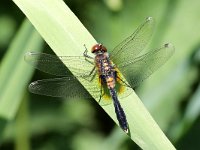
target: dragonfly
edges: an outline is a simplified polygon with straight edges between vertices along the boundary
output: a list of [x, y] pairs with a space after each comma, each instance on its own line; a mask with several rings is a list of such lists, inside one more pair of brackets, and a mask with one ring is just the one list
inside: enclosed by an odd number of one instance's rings
[[[55, 97], [80, 98], [91, 98], [91, 94], [95, 98], [99, 99], [99, 103], [102, 105], [107, 105], [113, 103], [116, 115], [120, 126], [124, 132], [129, 133], [129, 128], [125, 113], [119, 101], [121, 99], [130, 95], [134, 88], [164, 64], [174, 53], [174, 46], [169, 43], [165, 44], [159, 48], [147, 51], [143, 54], [142, 52], [148, 43], [152, 36], [155, 22], [152, 17], [148, 17], [136, 30], [136, 31], [125, 39], [112, 50], [108, 50], [103, 44], [96, 43], [91, 49], [91, 52], [95, 55], [90, 56], [86, 47], [82, 56], [59, 56], [43, 53], [29, 52], [25, 54], [25, 61], [37, 69], [50, 74], [58, 76], [58, 78], [44, 79], [32, 82], [29, 86], [29, 91], [33, 93], [43, 95]], [[81, 82], [84, 86], [84, 87], [79, 83]]]

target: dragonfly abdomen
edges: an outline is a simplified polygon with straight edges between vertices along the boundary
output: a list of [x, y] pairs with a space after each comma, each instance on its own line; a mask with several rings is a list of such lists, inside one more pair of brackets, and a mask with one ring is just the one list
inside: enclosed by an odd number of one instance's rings
[[114, 88], [110, 88], [110, 94], [113, 100], [114, 105], [115, 109], [115, 111], [117, 118], [119, 122], [120, 127], [127, 133], [128, 133], [128, 124], [126, 118], [126, 116], [119, 102], [116, 91]]

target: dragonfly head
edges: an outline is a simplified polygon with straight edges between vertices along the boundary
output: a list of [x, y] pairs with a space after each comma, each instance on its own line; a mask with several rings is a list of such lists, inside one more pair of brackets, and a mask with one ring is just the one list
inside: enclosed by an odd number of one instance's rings
[[91, 52], [97, 54], [101, 54], [107, 52], [107, 48], [101, 44], [96, 44], [92, 47]]

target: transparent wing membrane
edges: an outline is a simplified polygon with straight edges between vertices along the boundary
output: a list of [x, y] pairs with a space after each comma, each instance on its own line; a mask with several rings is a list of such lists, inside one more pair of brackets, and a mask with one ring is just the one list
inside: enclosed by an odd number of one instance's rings
[[[39, 70], [53, 75], [60, 76], [65, 76], [70, 74], [70, 70], [71, 71], [77, 76], [85, 76], [89, 75], [90, 72], [94, 66], [93, 64], [89, 63], [86, 61], [84, 56], [59, 56], [42, 53], [39, 53], [29, 52], [25, 54], [25, 61]], [[67, 68], [68, 66], [69, 70]]]
[[172, 44], [165, 44], [164, 46], [160, 48], [153, 51], [151, 51], [147, 53], [132, 60], [126, 61], [126, 63], [122, 63], [122, 64], [117, 66], [123, 75], [127, 80], [131, 86], [133, 88], [139, 84], [145, 79], [148, 77], [155, 71], [159, 68], [172, 56], [174, 52], [174, 48]]
[[154, 26], [154, 22], [153, 18], [149, 17], [148, 17], [143, 24], [140, 25], [133, 34], [120, 43], [118, 46], [116, 46], [110, 54], [110, 57], [114, 64], [119, 65], [122, 63], [126, 63], [126, 62], [135, 58], [145, 47], [149, 41], [153, 33]]
[[[49, 96], [56, 97], [76, 98], [92, 98], [90, 94], [87, 91], [80, 83], [75, 77], [64, 77], [62, 78], [46, 79], [40, 80], [33, 82], [29, 85], [29, 89], [32, 93]], [[97, 96], [97, 98], [100, 94], [99, 88], [97, 88], [88, 82], [89, 91], [93, 93], [93, 95]]]
[[[58, 97], [65, 97], [70, 98], [79, 97], [88, 98], [92, 97], [89, 94], [77, 79], [81, 80], [89, 91], [91, 92], [94, 97], [99, 98], [100, 96], [100, 89], [98, 84], [96, 84], [98, 81], [96, 71], [91, 72], [95, 65], [90, 62], [88, 62], [84, 56], [63, 56], [59, 57], [59, 56], [42, 53], [38, 53], [30, 52], [25, 54], [25, 61], [34, 67], [39, 70], [50, 74], [59, 76], [63, 76], [62, 78], [48, 79], [39, 80], [34, 82], [30, 84], [29, 89], [32, 93], [49, 96]], [[72, 76], [71, 71], [72, 71], [74, 76]], [[67, 64], [68, 68], [64, 65]], [[70, 71], [68, 69], [69, 67]]]

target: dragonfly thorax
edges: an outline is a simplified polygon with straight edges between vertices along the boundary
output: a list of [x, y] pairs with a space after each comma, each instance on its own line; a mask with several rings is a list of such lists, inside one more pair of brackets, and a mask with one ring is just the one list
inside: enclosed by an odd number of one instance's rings
[[95, 62], [99, 75], [99, 76], [101, 79], [103, 83], [103, 84], [107, 84], [107, 86], [110, 90], [110, 88], [114, 88], [115, 86], [115, 72], [116, 72], [115, 68], [112, 63], [107, 52], [105, 52], [101, 54], [99, 53], [97, 53], [95, 57]]
[[105, 74], [109, 74], [111, 70], [112, 72], [113, 68], [113, 67], [108, 54], [109, 53], [105, 52], [101, 54], [99, 53], [98, 52], [96, 56], [95, 57], [95, 62], [96, 66], [98, 69], [99, 73], [105, 75]]

